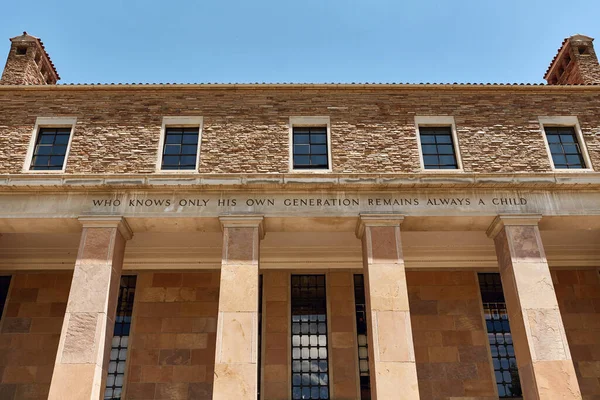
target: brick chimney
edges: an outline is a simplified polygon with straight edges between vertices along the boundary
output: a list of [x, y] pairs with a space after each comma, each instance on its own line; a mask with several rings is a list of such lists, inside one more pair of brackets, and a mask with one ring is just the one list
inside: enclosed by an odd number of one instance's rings
[[593, 46], [593, 38], [582, 35], [574, 35], [564, 40], [562, 46], [553, 60], [544, 77], [550, 85], [588, 84], [600, 84], [600, 65]]
[[54, 85], [60, 78], [41, 41], [35, 37], [23, 32], [23, 35], [11, 38], [11, 46], [2, 76], [0, 80], [0, 85]]

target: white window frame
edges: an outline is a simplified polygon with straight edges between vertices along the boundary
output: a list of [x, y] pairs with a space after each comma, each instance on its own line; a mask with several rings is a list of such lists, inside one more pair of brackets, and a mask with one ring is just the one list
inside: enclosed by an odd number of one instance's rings
[[[593, 172], [592, 164], [590, 159], [577, 116], [540, 116], [538, 118], [541, 132], [552, 170], [558, 172], [576, 173], [581, 172]], [[577, 169], [556, 168], [553, 159], [545, 131], [545, 127], [569, 127], [573, 128], [585, 163], [585, 168]]]
[[[75, 126], [77, 121], [77, 117], [37, 117], [31, 137], [22, 171], [23, 173], [40, 174], [61, 174], [65, 172], [73, 138], [75, 131]], [[62, 169], [58, 170], [32, 170], [31, 167], [32, 160], [39, 132], [42, 128], [70, 128], [70, 134], [64, 159]]]
[[[415, 116], [415, 127], [421, 172], [428, 173], [441, 173], [464, 172], [456, 128], [455, 121], [453, 116]], [[420, 138], [420, 127], [450, 127], [457, 165], [457, 169], [425, 169], [422, 145]]]
[[[295, 173], [323, 173], [332, 172], [332, 154], [331, 141], [330, 118], [329, 116], [292, 116], [289, 120], [289, 171]], [[294, 168], [293, 153], [293, 127], [322, 127], [326, 126], [328, 168], [324, 169], [325, 168], [318, 169], [304, 168], [296, 169]]]
[[[156, 172], [164, 174], [185, 174], [198, 173], [200, 157], [201, 146], [203, 126], [203, 116], [164, 116], [162, 120], [159, 144], [158, 145], [158, 151], [156, 167]], [[166, 127], [198, 127], [198, 138], [196, 162], [195, 169], [193, 170], [162, 170], [162, 162], [164, 143], [166, 135]]]

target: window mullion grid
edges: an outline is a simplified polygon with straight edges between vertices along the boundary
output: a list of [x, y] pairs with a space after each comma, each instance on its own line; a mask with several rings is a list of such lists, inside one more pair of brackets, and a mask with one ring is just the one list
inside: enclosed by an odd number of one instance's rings
[[480, 273], [478, 275], [489, 342], [498, 392], [500, 398], [521, 398], [522, 395], [514, 351], [514, 347], [501, 283], [500, 275], [496, 273]]
[[124, 382], [125, 371], [127, 356], [129, 349], [129, 338], [134, 299], [137, 276], [122, 276], [120, 286], [111, 351], [104, 397], [105, 400], [117, 400], [121, 399]]

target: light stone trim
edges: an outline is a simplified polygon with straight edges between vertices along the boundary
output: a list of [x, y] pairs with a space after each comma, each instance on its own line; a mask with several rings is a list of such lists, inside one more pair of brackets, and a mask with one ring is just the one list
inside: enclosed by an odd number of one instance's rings
[[521, 226], [525, 225], [532, 226], [537, 226], [539, 222], [542, 218], [542, 214], [500, 214], [493, 220], [486, 232], [486, 234], [489, 238], [494, 239], [501, 230], [506, 226], [514, 226], [518, 225]]
[[78, 218], [83, 228], [117, 228], [118, 230], [125, 240], [130, 240], [133, 236], [133, 232], [129, 225], [124, 217], [120, 216], [82, 216]]
[[[448, 171], [457, 172], [464, 172], [461, 156], [455, 121], [453, 116], [415, 116], [415, 121], [416, 137], [420, 162], [421, 172], [428, 173], [448, 173]], [[443, 127], [450, 127], [457, 164], [457, 169], [447, 170], [449, 169], [425, 169], [423, 153], [419, 127], [428, 127], [438, 126]]]
[[[289, 120], [289, 172], [294, 173], [321, 173], [332, 172], [332, 157], [330, 117], [328, 116], [291, 116]], [[293, 127], [317, 127], [319, 126], [326, 126], [327, 130], [328, 169], [294, 169], [293, 156]]]
[[[552, 170], [562, 172], [569, 173], [594, 172], [587, 148], [577, 116], [540, 116], [538, 118], [542, 135]], [[545, 127], [562, 127], [573, 127], [575, 132], [586, 167], [582, 169], [570, 169], [556, 168], [554, 163], [545, 131]]]
[[[200, 159], [201, 146], [203, 127], [203, 116], [164, 116], [161, 124], [160, 137], [157, 154], [156, 173], [173, 174], [198, 174], [199, 163]], [[199, 130], [198, 135], [198, 139], [196, 161], [194, 170], [162, 170], [162, 162], [163, 150], [166, 134], [166, 127], [198, 127]]]
[[222, 231], [226, 228], [241, 228], [245, 227], [250, 228], [258, 228], [259, 239], [264, 239], [266, 233], [264, 227], [264, 215], [257, 215], [233, 214], [231, 215], [224, 215], [219, 217], [220, 222]]
[[[23, 166], [22, 173], [31, 174], [61, 174], [65, 172], [72, 141], [75, 133], [75, 126], [77, 121], [77, 117], [37, 117], [31, 137]], [[62, 128], [67, 127], [71, 129], [63, 164], [62, 170], [31, 170], [31, 166], [33, 155], [39, 132], [41, 128]]]
[[395, 226], [399, 227], [402, 223], [404, 219], [404, 214], [388, 213], [361, 213], [360, 212], [355, 231], [356, 237], [361, 240], [365, 232], [365, 227], [370, 226]]

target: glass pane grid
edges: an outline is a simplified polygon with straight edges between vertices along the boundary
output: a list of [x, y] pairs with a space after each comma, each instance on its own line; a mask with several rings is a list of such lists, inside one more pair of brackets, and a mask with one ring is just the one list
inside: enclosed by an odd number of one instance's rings
[[457, 169], [458, 167], [452, 138], [451, 127], [420, 127], [419, 129], [424, 165], [424, 169]]
[[491, 273], [479, 274], [479, 280], [482, 297], [484, 313], [494, 369], [495, 376], [498, 392], [500, 398], [521, 398], [522, 394], [511, 332], [499, 274]]
[[122, 276], [121, 279], [115, 324], [109, 363], [107, 380], [104, 398], [106, 400], [117, 400], [121, 399], [126, 365], [126, 361], [129, 345], [129, 337], [134, 299], [136, 280], [136, 276]]
[[64, 163], [70, 136], [71, 132], [71, 128], [41, 128], [38, 133], [37, 139], [32, 158], [30, 170], [62, 170]]
[[199, 127], [183, 128], [168, 127], [165, 131], [165, 137], [163, 150], [162, 165], [162, 170], [195, 170], [196, 166], [199, 134]]
[[371, 400], [370, 389], [370, 378], [368, 352], [367, 329], [366, 305], [365, 298], [364, 274], [354, 274], [354, 284], [355, 306], [357, 333], [359, 368], [360, 385], [361, 395], [361, 400]]
[[258, 372], [257, 375], [258, 379], [257, 384], [257, 400], [260, 400], [261, 386], [261, 354], [262, 342], [261, 344], [262, 336], [262, 318], [263, 296], [263, 275], [259, 275], [258, 304], [258, 341], [257, 364], [257, 368]]
[[3, 313], [7, 298], [11, 279], [11, 276], [0, 276], [0, 320], [1, 318]]
[[292, 318], [292, 399], [329, 399], [329, 388], [327, 336], [326, 292], [324, 275], [292, 275], [292, 294], [291, 298]]
[[545, 128], [546, 135], [555, 168], [560, 169], [581, 169], [586, 167], [576, 135], [573, 127], [557, 127], [555, 128]]
[[293, 127], [293, 161], [294, 169], [328, 169], [327, 127]]

